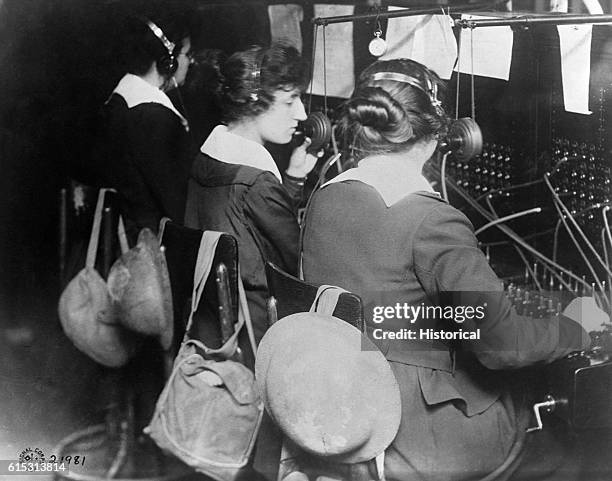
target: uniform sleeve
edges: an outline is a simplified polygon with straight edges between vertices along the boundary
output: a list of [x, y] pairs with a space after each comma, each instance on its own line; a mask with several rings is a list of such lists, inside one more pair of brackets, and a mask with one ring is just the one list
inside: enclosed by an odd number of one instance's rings
[[282, 176], [283, 180], [283, 185], [285, 188], [291, 199], [294, 210], [295, 212], [302, 202], [303, 198], [304, 189], [306, 178], [299, 178], [288, 175], [285, 171]]
[[133, 156], [136, 167], [140, 172], [152, 196], [157, 203], [163, 214], [173, 219], [182, 220], [184, 215], [189, 167], [186, 163], [185, 158], [186, 147], [182, 144], [186, 139], [183, 127], [176, 115], [164, 107], [158, 106], [148, 106], [147, 111], [143, 108], [139, 113], [137, 124], [133, 126]]
[[260, 175], [248, 192], [245, 201], [247, 212], [256, 227], [270, 244], [284, 264], [283, 269], [293, 275], [297, 275], [298, 257], [299, 229], [292, 199], [283, 185], [271, 174], [265, 173]]
[[573, 351], [586, 348], [589, 344], [588, 335], [579, 324], [562, 315], [539, 319], [518, 315], [503, 291], [502, 285], [478, 247], [471, 223], [461, 212], [445, 204], [432, 211], [419, 228], [415, 239], [414, 260], [417, 276], [430, 297], [452, 299], [452, 304], [476, 307], [481, 306], [483, 317], [475, 316], [456, 327], [472, 330], [480, 328], [481, 340], [465, 341], [464, 347], [474, 352], [483, 365], [493, 369], [516, 368], [540, 362], [550, 362]]

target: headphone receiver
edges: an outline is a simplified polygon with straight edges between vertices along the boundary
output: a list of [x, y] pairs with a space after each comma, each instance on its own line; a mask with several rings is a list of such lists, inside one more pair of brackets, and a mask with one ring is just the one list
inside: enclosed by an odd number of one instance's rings
[[294, 136], [295, 142], [301, 144], [306, 136], [311, 139], [311, 143], [307, 150], [308, 153], [315, 154], [321, 149], [330, 141], [332, 132], [332, 125], [330, 119], [322, 112], [317, 111], [309, 114], [306, 120], [299, 122], [298, 130]]
[[162, 29], [149, 19], [143, 17], [143, 20], [155, 36], [160, 40], [167, 52], [157, 62], [157, 66], [158, 70], [162, 75], [170, 77], [174, 74], [178, 67], [178, 63], [174, 54], [176, 44], [172, 42], [167, 38]]

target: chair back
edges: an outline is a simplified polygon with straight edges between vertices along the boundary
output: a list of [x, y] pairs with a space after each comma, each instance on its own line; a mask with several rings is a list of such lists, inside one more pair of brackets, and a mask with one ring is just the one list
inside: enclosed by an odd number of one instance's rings
[[[292, 314], [309, 311], [312, 304], [316, 297], [317, 291], [319, 286], [305, 282], [285, 272], [272, 263], [266, 262], [266, 275], [271, 298], [268, 303], [268, 317], [271, 324], [277, 320]], [[346, 321], [364, 333], [365, 326], [363, 307], [361, 299], [358, 295], [348, 292], [340, 294], [333, 316]]]
[[[238, 318], [238, 249], [236, 239], [228, 234], [222, 234], [219, 240], [213, 261], [213, 267], [204, 287], [204, 291], [194, 318], [193, 326], [187, 334], [190, 338], [201, 340], [210, 348], [219, 348], [231, 333]], [[164, 248], [168, 267], [174, 308], [174, 345], [176, 353], [184, 336], [191, 305], [191, 299], [195, 267], [202, 234], [201, 230], [185, 227], [171, 221], [166, 221], [161, 237], [161, 243]]]

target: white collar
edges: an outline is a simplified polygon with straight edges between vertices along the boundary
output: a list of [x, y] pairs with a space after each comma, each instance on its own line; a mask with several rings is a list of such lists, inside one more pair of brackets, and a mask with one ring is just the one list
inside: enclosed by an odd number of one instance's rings
[[138, 76], [128, 73], [120, 81], [115, 88], [113, 92], [123, 97], [130, 109], [138, 105], [145, 103], [156, 103], [164, 106], [176, 114], [180, 118], [181, 122], [187, 131], [189, 130], [188, 122], [182, 114], [175, 108], [170, 99], [163, 91], [149, 83], [145, 80]]
[[423, 191], [438, 195], [429, 183], [423, 176], [421, 172], [416, 171], [409, 161], [402, 164], [393, 164], [383, 157], [362, 159], [358, 166], [343, 172], [326, 183], [323, 187], [338, 182], [357, 180], [374, 188], [382, 198], [388, 208], [411, 193]]
[[222, 162], [247, 166], [270, 172], [276, 176], [281, 183], [283, 181], [279, 170], [271, 155], [264, 146], [256, 142], [230, 132], [226, 125], [218, 125], [213, 130], [200, 149], [202, 153]]

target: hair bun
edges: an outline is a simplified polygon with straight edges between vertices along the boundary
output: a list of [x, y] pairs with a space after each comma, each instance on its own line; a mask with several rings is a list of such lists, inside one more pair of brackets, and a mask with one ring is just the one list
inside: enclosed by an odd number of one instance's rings
[[413, 131], [411, 123], [405, 110], [384, 90], [376, 87], [362, 87], [354, 97], [347, 102], [346, 107], [347, 116], [351, 121], [361, 125], [368, 131], [368, 135], [373, 139], [380, 136], [378, 142], [386, 142], [394, 144], [406, 142], [413, 137]]
[[379, 130], [385, 130], [389, 121], [389, 114], [385, 106], [378, 102], [374, 102], [370, 100], [361, 98], [357, 98], [350, 101], [347, 105], [347, 112], [350, 119], [355, 121], [366, 127], [370, 127]]

